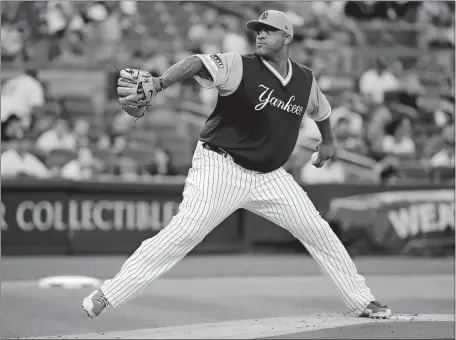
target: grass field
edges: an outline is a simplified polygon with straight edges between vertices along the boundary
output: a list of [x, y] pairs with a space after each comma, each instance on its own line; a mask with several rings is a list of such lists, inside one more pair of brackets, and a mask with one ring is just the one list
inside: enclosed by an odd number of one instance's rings
[[[189, 256], [149, 287], [141, 296], [118, 308], [109, 310], [97, 319], [88, 319], [80, 307], [81, 300], [92, 290], [87, 288], [71, 290], [61, 288], [39, 289], [36, 280], [43, 277], [55, 275], [83, 275], [104, 279], [115, 275], [126, 257], [2, 257], [1, 268], [2, 275], [0, 324], [3, 338], [11, 338], [93, 333], [113, 335], [110, 332], [213, 323], [250, 319], [296, 317], [321, 313], [345, 313], [345, 307], [333, 288], [323, 277], [314, 261], [306, 255], [239, 255], [208, 256]], [[354, 259], [360, 272], [365, 275], [369, 286], [378, 299], [389, 304], [395, 313], [414, 314], [454, 314], [454, 258], [427, 259], [423, 258], [391, 257], [378, 258], [362, 257]], [[408, 334], [413, 338], [428, 338], [429, 334], [435, 334], [432, 338], [454, 338], [454, 322], [399, 322], [391, 326], [366, 324], [343, 327], [336, 333], [336, 328], [312, 330], [301, 335], [295, 332], [294, 338], [351, 338], [369, 332], [383, 338], [402, 338]]]

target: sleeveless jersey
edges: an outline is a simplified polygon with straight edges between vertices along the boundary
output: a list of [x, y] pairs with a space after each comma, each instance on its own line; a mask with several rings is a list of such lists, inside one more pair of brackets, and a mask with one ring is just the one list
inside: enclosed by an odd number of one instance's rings
[[229, 153], [236, 163], [247, 169], [260, 172], [268, 172], [278, 169], [287, 162], [296, 144], [303, 116], [306, 111], [313, 82], [313, 76], [311, 70], [292, 61], [288, 64], [292, 66], [292, 77], [285, 86], [255, 54], [242, 56], [243, 73], [241, 81], [235, 92], [227, 96], [218, 95], [218, 100], [214, 110], [207, 120], [205, 125], [200, 134], [200, 140], [219, 147]]

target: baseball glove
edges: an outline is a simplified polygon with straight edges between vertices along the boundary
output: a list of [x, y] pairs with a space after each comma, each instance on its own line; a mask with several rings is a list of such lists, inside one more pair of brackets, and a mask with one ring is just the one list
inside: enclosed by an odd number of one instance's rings
[[121, 108], [130, 115], [136, 118], [141, 118], [145, 113], [150, 105], [152, 98], [156, 96], [157, 90], [154, 84], [152, 75], [146, 71], [128, 68], [120, 71], [119, 75], [117, 91]]

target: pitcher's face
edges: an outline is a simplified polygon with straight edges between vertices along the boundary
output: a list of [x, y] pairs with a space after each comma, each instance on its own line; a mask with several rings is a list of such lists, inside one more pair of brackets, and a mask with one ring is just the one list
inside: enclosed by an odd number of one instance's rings
[[263, 57], [274, 54], [280, 51], [290, 41], [289, 36], [285, 32], [270, 26], [265, 25], [261, 25], [256, 32], [256, 54]]

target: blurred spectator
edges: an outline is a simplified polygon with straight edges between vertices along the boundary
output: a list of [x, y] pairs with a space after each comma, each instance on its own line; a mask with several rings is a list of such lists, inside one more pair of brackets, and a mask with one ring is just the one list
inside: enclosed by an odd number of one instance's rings
[[235, 18], [227, 18], [226, 21], [227, 30], [222, 43], [222, 47], [221, 52], [226, 53], [235, 53], [244, 54], [249, 53], [252, 49], [245, 35], [243, 30], [241, 28], [243, 27], [239, 19]]
[[170, 61], [172, 56], [170, 54], [158, 53], [154, 53], [154, 54], [149, 57], [151, 58], [146, 58], [146, 59], [142, 65], [142, 68], [149, 71], [153, 76], [161, 76], [171, 65]]
[[70, 162], [77, 158], [77, 151], [75, 150], [63, 149], [57, 148], [48, 153], [41, 152], [42, 156], [42, 159], [45, 159], [46, 165], [51, 172], [54, 177], [61, 177], [61, 171], [64, 166]]
[[207, 35], [208, 33], [208, 29], [207, 25], [203, 22], [199, 16], [195, 14], [189, 17], [190, 24], [191, 24], [189, 28], [187, 33], [187, 37], [192, 41], [196, 43], [201, 43]]
[[372, 110], [371, 114], [366, 118], [365, 125], [365, 139], [369, 149], [369, 156], [375, 160], [379, 160], [384, 157], [383, 148], [382, 146], [383, 140], [386, 135], [386, 126], [393, 120], [393, 116], [391, 112], [387, 106], [383, 105]]
[[451, 102], [443, 98], [440, 98], [437, 108], [433, 111], [432, 116], [433, 120], [433, 124], [438, 127], [443, 128], [447, 126], [450, 124], [454, 123], [455, 106], [454, 102]]
[[337, 159], [333, 158], [326, 161], [324, 165], [321, 168], [317, 168], [309, 161], [305, 163], [301, 170], [300, 178], [302, 182], [307, 184], [328, 183], [343, 183], [346, 178], [346, 174], [342, 166]]
[[[454, 89], [454, 52], [447, 47], [454, 47], [454, 2], [368, 1], [312, 1], [308, 2], [269, 3], [272, 7], [289, 13], [296, 26], [291, 59], [309, 66], [333, 107], [331, 118], [338, 146], [353, 152], [366, 153], [375, 160], [384, 163], [385, 183], [395, 183], [398, 174], [390, 161], [397, 160], [396, 149], [416, 149], [409, 156], [430, 161], [433, 156], [436, 163], [451, 159], [448, 141], [443, 141], [440, 131], [454, 123], [454, 97], [438, 101], [439, 93]], [[61, 63], [84, 68], [88, 65], [113, 58], [117, 67], [141, 67], [159, 76], [172, 64], [189, 54], [229, 52], [245, 53], [251, 50], [254, 34], [245, 33], [245, 18], [257, 17], [264, 9], [265, 3], [182, 3], [125, 1], [117, 2], [10, 2], [2, 3], [2, 61], [25, 61]], [[131, 130], [136, 121], [118, 109], [116, 86], [118, 74], [113, 72], [110, 99], [114, 99], [116, 106], [107, 109], [111, 114], [88, 121], [75, 119], [74, 132], [67, 132], [75, 147], [66, 150], [67, 156], [58, 155], [62, 150], [54, 149], [57, 139], [54, 124], [55, 116], [64, 117], [63, 108], [52, 108], [54, 101], [43, 94], [37, 101], [39, 109], [26, 103], [40, 91], [6, 82], [4, 89], [19, 89], [17, 96], [2, 96], [2, 141], [21, 139], [24, 133], [33, 138], [39, 137], [39, 145], [47, 136], [54, 151], [43, 160], [54, 157], [66, 160], [66, 172], [80, 174], [80, 161], [91, 159], [88, 151], [84, 149], [89, 139], [99, 147], [93, 150], [105, 162], [120, 155], [138, 159], [124, 151], [139, 144], [155, 149], [150, 137], [158, 128], [153, 123], [171, 121], [178, 131], [184, 116], [175, 113], [183, 110], [192, 112], [194, 131], [186, 148], [197, 139], [201, 125], [217, 99], [217, 91], [204, 89], [191, 79], [181, 86], [175, 85], [156, 98], [147, 115]], [[148, 168], [125, 161], [125, 177], [132, 179], [138, 176], [138, 168], [153, 174], [173, 173], [174, 143], [165, 136], [162, 150], [148, 154], [154, 159]], [[392, 61], [387, 63], [382, 56], [374, 61], [376, 66], [360, 75], [358, 67], [372, 57], [371, 46], [387, 48]], [[401, 115], [413, 117], [414, 135], [405, 138], [397, 136], [391, 131]], [[316, 123], [304, 117], [300, 138], [321, 138]], [[341, 104], [336, 104], [342, 93], [350, 92], [358, 76], [360, 96], [344, 94]], [[301, 160], [296, 172], [298, 177], [305, 159], [296, 157]], [[188, 100], [196, 105], [182, 105], [182, 100]], [[418, 49], [404, 52], [402, 46]], [[352, 49], [350, 45], [364, 46], [359, 50]], [[78, 114], [68, 110], [69, 118]], [[82, 143], [82, 151], [78, 157], [78, 148]], [[60, 164], [56, 171], [61, 172]]]
[[93, 60], [100, 61], [109, 60], [115, 57], [117, 49], [117, 45], [120, 41], [122, 32], [120, 22], [123, 15], [121, 8], [118, 5], [118, 3], [109, 3], [105, 2], [103, 3], [97, 3], [89, 7], [87, 13], [90, 19], [89, 32], [90, 42], [97, 46], [92, 56]]
[[108, 149], [112, 151], [113, 153], [118, 154], [124, 150], [127, 144], [126, 136], [131, 130], [134, 120], [129, 116], [117, 108], [117, 110], [113, 113], [109, 113], [107, 116], [107, 126], [105, 134], [101, 135], [98, 141], [98, 147], [105, 150]]
[[407, 22], [412, 23], [416, 22], [418, 14], [418, 11], [423, 2], [421, 1], [391, 1], [390, 5], [391, 11], [391, 18], [397, 20], [403, 20]]
[[17, 26], [12, 23], [5, 21], [2, 15], [1, 36], [1, 54], [3, 62], [14, 62], [19, 60], [23, 45], [22, 36]]
[[389, 1], [382, 1], [369, 0], [365, 1], [347, 1], [344, 9], [346, 16], [362, 21], [377, 19], [381, 19], [386, 20], [390, 19], [391, 11]]
[[40, 178], [45, 178], [50, 177], [51, 174], [49, 170], [36, 156], [29, 152], [33, 142], [29, 137], [25, 137], [19, 140], [10, 142], [10, 148], [1, 154], [1, 178], [25, 176]]
[[60, 112], [60, 108], [57, 103], [51, 110], [44, 109], [43, 111], [33, 117], [36, 118], [32, 121], [30, 133], [35, 140], [44, 133], [50, 130], [54, 126], [56, 117], [58, 117]]
[[60, 35], [64, 32], [67, 27], [68, 22], [66, 13], [63, 7], [69, 5], [64, 2], [47, 2], [46, 14], [47, 32], [51, 35]]
[[74, 135], [76, 140], [78, 144], [87, 145], [89, 144], [89, 135], [90, 125], [87, 119], [78, 119], [75, 124], [74, 131]]
[[361, 104], [358, 97], [354, 94], [349, 94], [345, 93], [339, 106], [333, 108], [330, 119], [333, 124], [337, 124], [337, 122], [340, 118], [344, 118], [348, 120], [349, 129], [352, 134], [361, 136], [363, 131], [363, 120], [362, 116], [359, 111], [361, 111], [364, 109]]
[[379, 184], [386, 185], [394, 185], [399, 183], [401, 179], [401, 175], [398, 169], [399, 162], [394, 158], [388, 158], [383, 159], [379, 164]]
[[397, 78], [388, 70], [388, 66], [386, 61], [383, 57], [378, 57], [375, 61], [374, 68], [366, 71], [361, 77], [359, 83], [360, 92], [364, 95], [371, 99], [373, 102], [378, 104], [383, 103], [384, 97], [385, 92], [393, 90], [399, 88], [400, 84]]
[[56, 149], [64, 149], [75, 150], [77, 146], [76, 138], [74, 134], [71, 130], [71, 128], [69, 120], [61, 118], [58, 118], [55, 123], [52, 129], [43, 133], [38, 139], [36, 144], [39, 149], [47, 153], [48, 153]]
[[88, 57], [86, 53], [86, 38], [83, 32], [78, 30], [69, 30], [66, 34], [63, 40], [62, 51], [58, 58], [56, 58], [55, 63], [64, 64], [81, 64], [85, 63], [89, 61]]
[[71, 161], [62, 167], [61, 172], [61, 176], [64, 178], [74, 180], [90, 180], [97, 171], [97, 169], [101, 169], [102, 165], [99, 161], [95, 159], [93, 155], [92, 150], [85, 145], [79, 148], [77, 158]]
[[335, 141], [337, 146], [345, 150], [356, 152], [362, 154], [367, 154], [367, 148], [362, 138], [361, 131], [358, 131], [355, 133], [352, 132], [350, 119], [346, 117], [339, 117], [336, 122], [333, 128], [334, 132]]
[[175, 175], [176, 173], [172, 160], [171, 153], [163, 147], [162, 143], [158, 140], [157, 146], [154, 151], [152, 157], [152, 163], [146, 167], [146, 171], [151, 175]]
[[383, 152], [388, 155], [410, 158], [415, 152], [415, 144], [412, 138], [411, 123], [409, 119], [401, 119], [393, 121], [386, 126], [386, 135], [383, 139], [382, 144]]
[[443, 1], [439, 2], [434, 2], [424, 1], [420, 9], [419, 14], [420, 21], [427, 24], [425, 32], [421, 37], [421, 47], [425, 48], [429, 47], [446, 48], [454, 48], [455, 35], [454, 30], [454, 4], [452, 7], [450, 2]]
[[2, 87], [1, 96], [1, 120], [5, 121], [10, 115], [15, 114], [20, 118], [24, 125], [28, 127], [30, 124], [32, 114], [44, 105], [45, 96], [43, 87], [38, 78], [38, 70], [30, 68], [25, 71], [25, 73], [14, 77], [6, 81]]
[[442, 133], [443, 137], [443, 145], [440, 151], [439, 151], [429, 160], [432, 166], [455, 166], [455, 144], [454, 125], [451, 125], [444, 128]]
[[22, 126], [21, 122], [19, 118], [16, 114], [11, 114], [1, 125], [1, 141], [4, 142], [16, 141], [22, 139], [24, 135], [24, 130]]
[[225, 37], [226, 31], [225, 25], [218, 21], [207, 25], [208, 28], [207, 35], [203, 41], [201, 46], [201, 50], [203, 54], [213, 54], [218, 53], [222, 50], [223, 42]]
[[132, 182], [133, 181], [137, 181], [140, 179], [139, 172], [139, 167], [137, 163], [132, 159], [128, 157], [121, 157], [119, 160], [118, 166], [115, 173], [123, 180]]

